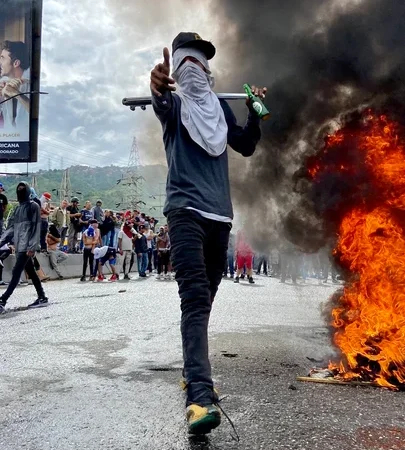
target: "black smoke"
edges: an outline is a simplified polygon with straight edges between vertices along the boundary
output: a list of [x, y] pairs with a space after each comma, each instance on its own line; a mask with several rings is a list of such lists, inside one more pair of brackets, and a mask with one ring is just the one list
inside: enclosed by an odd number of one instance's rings
[[273, 117], [262, 125], [263, 137], [259, 150], [251, 160], [245, 175], [234, 182], [235, 201], [248, 209], [256, 219], [255, 234], [264, 246], [270, 236], [284, 236], [308, 251], [314, 251], [328, 243], [333, 233], [320, 217], [321, 204], [331, 202], [329, 195], [344, 195], [334, 183], [333, 177], [325, 182], [325, 188], [316, 199], [306, 179], [301, 177], [308, 157], [318, 152], [323, 147], [325, 134], [344, 125], [353, 112], [370, 107], [404, 118], [405, 92], [405, 2], [401, 0], [371, 0], [339, 2], [316, 2], [312, 0], [269, 0], [265, 1], [223, 0], [213, 6], [215, 15], [228, 32], [224, 40], [216, 42], [221, 59], [226, 59], [229, 69], [225, 80], [217, 79], [218, 91], [238, 91], [243, 83], [248, 82], [266, 86], [270, 89], [265, 101]]

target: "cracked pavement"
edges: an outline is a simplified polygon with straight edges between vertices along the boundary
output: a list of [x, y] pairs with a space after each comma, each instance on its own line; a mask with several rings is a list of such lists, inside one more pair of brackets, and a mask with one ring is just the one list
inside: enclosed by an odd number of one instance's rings
[[221, 395], [226, 396], [221, 405], [234, 422], [240, 436], [240, 443], [232, 439], [230, 426], [224, 418], [222, 425], [204, 439], [187, 436], [184, 414], [184, 398], [178, 384], [181, 373], [180, 311], [176, 282], [156, 281], [153, 277], [142, 280], [133, 275], [133, 281], [113, 283], [80, 283], [77, 279], [45, 283], [45, 290], [51, 302], [49, 307], [36, 310], [23, 310], [36, 295], [33, 286], [19, 287], [8, 303], [9, 312], [1, 317], [2, 343], [0, 354], [0, 448], [5, 450], [136, 449], [179, 449], [208, 450], [230, 449], [303, 450], [403, 450], [405, 446], [405, 427], [403, 417], [403, 393], [372, 388], [324, 385], [296, 382], [296, 375], [306, 375], [311, 367], [328, 359], [333, 352], [327, 330], [321, 316], [321, 306], [337, 288], [331, 284], [319, 286], [315, 281], [302, 285], [280, 284], [277, 279], [257, 276], [255, 285], [234, 284], [228, 279], [222, 283], [214, 306], [210, 327], [210, 351], [214, 377]]

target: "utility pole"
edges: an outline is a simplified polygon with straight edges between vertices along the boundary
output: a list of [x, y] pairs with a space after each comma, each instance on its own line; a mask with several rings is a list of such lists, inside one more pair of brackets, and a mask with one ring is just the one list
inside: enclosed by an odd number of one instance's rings
[[132, 210], [140, 208], [146, 203], [142, 200], [143, 196], [143, 183], [144, 179], [141, 173], [140, 168], [141, 166], [139, 150], [136, 137], [134, 137], [132, 144], [127, 167], [125, 173], [117, 183], [125, 187], [122, 203], [117, 203], [117, 207], [121, 207], [121, 209], [128, 209]]
[[38, 188], [37, 177], [38, 176], [34, 175], [33, 174], [31, 182], [31, 187], [36, 191], [34, 192], [38, 193]]
[[69, 173], [69, 169], [68, 168], [63, 171], [63, 175], [61, 183], [59, 192], [60, 196], [60, 201], [64, 200], [65, 199], [69, 201], [70, 202], [71, 195], [72, 193], [70, 177]]

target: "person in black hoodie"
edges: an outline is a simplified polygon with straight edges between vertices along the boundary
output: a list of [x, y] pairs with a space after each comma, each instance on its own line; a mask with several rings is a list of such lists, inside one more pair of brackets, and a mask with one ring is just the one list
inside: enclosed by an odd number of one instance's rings
[[137, 254], [138, 272], [140, 277], [145, 278], [146, 276], [146, 272], [148, 264], [148, 254], [147, 239], [145, 235], [144, 236], [145, 229], [144, 225], [139, 225], [139, 233], [135, 242], [135, 253]]
[[38, 296], [37, 300], [28, 306], [30, 308], [36, 308], [48, 305], [48, 300], [45, 294], [40, 280], [34, 267], [33, 257], [39, 246], [41, 225], [40, 206], [29, 198], [31, 193], [28, 183], [24, 182], [20, 182], [17, 186], [17, 198], [19, 203], [9, 220], [7, 229], [1, 237], [0, 244], [0, 249], [5, 243], [14, 242], [15, 247], [16, 261], [13, 269], [12, 278], [6, 291], [0, 297], [0, 314], [5, 312], [5, 306], [7, 301], [14, 291], [20, 280], [21, 275], [24, 269], [32, 280]]

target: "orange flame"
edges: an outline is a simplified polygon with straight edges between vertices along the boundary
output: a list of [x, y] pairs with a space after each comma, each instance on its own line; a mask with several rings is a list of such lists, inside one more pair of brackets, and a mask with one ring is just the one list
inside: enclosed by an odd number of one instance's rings
[[[340, 364], [331, 363], [329, 368], [334, 370], [343, 380], [358, 379], [374, 382], [382, 386], [394, 389], [405, 387], [405, 191], [405, 153], [404, 142], [397, 136], [405, 136], [405, 132], [398, 124], [391, 122], [384, 116], [376, 117], [370, 114], [366, 119], [367, 125], [357, 131], [355, 138], [343, 129], [338, 131], [334, 137], [328, 137], [322, 154], [340, 150], [336, 148], [346, 142], [355, 142], [357, 146], [349, 151], [359, 152], [368, 181], [371, 185], [369, 198], [364, 197], [344, 212], [339, 224], [339, 239], [333, 254], [338, 255], [341, 264], [348, 268], [352, 276], [344, 288], [337, 307], [332, 312], [332, 325], [335, 329], [334, 342], [344, 355]], [[307, 171], [315, 182], [321, 170], [354, 171], [356, 167], [348, 167], [340, 162], [326, 168], [318, 158]]]

